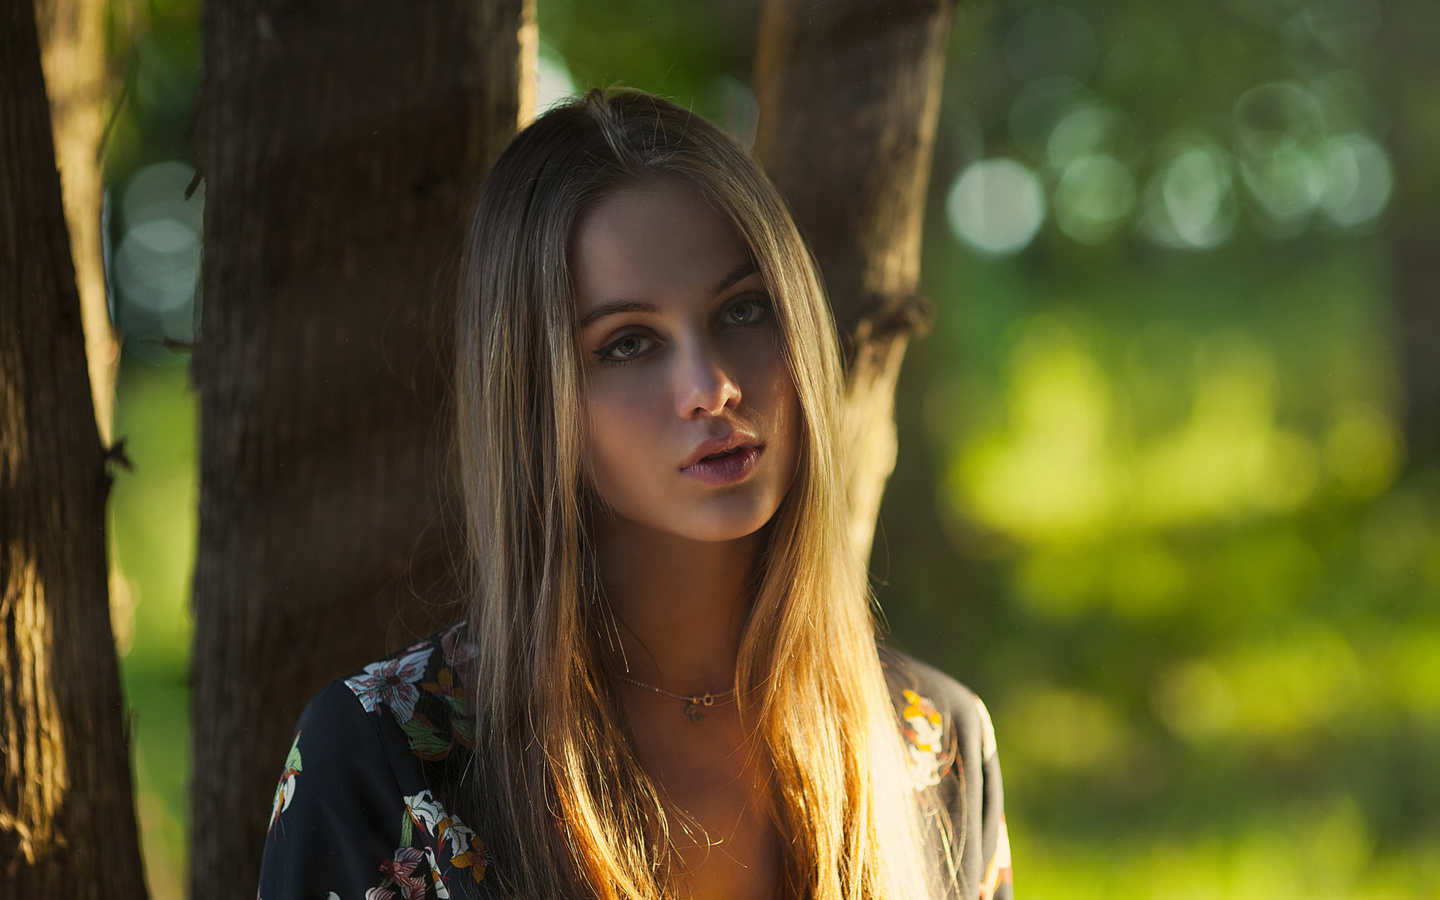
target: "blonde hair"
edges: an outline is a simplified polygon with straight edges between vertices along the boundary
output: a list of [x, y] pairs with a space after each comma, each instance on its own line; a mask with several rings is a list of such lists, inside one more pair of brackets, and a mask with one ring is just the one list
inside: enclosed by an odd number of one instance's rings
[[674, 858], [660, 796], [638, 761], [616, 698], [603, 636], [611, 626], [598, 589], [589, 518], [595, 502], [584, 479], [583, 383], [568, 253], [577, 225], [602, 197], [656, 176], [683, 179], [733, 223], [767, 286], [804, 421], [800, 458], [793, 484], [768, 528], [736, 675], [741, 715], [753, 728], [753, 745], [772, 765], [771, 812], [785, 847], [780, 896], [834, 900], [927, 897], [949, 854], [933, 846], [947, 832], [921, 817], [877, 655], [863, 568], [849, 548], [838, 440], [842, 376], [835, 327], [808, 251], [776, 190], [746, 153], [706, 120], [647, 93], [595, 91], [538, 119], [510, 143], [486, 180], [470, 235], [458, 315], [456, 448], [468, 531], [470, 626], [477, 647], [474, 806], [506, 887], [524, 898], [660, 898], [675, 889]]

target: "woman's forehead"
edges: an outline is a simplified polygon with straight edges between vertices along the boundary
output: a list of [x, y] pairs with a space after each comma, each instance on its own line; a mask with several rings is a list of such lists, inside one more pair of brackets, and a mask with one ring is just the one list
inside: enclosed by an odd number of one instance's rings
[[576, 300], [583, 317], [589, 306], [624, 299], [636, 300], [674, 292], [710, 295], [727, 287], [738, 271], [742, 279], [752, 269], [750, 251], [727, 217], [717, 211], [695, 187], [675, 178], [657, 178], [624, 187], [601, 199], [580, 222], [572, 250], [572, 273], [576, 287]]

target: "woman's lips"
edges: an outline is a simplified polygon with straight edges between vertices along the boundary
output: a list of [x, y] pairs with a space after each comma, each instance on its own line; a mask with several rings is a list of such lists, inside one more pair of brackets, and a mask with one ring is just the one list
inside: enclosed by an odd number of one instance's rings
[[750, 475], [758, 464], [759, 459], [764, 450], [764, 446], [745, 446], [728, 455], [710, 459], [702, 459], [681, 469], [681, 473], [713, 486], [723, 486], [740, 482]]

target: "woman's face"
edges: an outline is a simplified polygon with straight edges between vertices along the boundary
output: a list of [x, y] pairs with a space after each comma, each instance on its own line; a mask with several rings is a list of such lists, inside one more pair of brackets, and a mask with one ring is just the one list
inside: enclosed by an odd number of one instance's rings
[[571, 253], [584, 369], [590, 476], [599, 495], [618, 519], [642, 528], [695, 540], [720, 542], [752, 534], [772, 517], [795, 477], [800, 429], [799, 405], [766, 288], [736, 230], [694, 189], [678, 179], [658, 178], [621, 189], [603, 199], [581, 222]]

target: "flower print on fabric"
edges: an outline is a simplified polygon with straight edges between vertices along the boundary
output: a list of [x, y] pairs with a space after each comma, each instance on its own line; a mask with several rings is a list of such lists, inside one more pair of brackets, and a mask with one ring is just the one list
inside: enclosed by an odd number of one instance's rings
[[985, 760], [989, 760], [996, 756], [997, 750], [995, 732], [992, 719], [984, 703], [976, 696], [975, 702], [982, 726], [982, 756]]
[[372, 900], [387, 900], [396, 896], [393, 890], [389, 889], [391, 885], [398, 890], [401, 900], [425, 900], [427, 879], [422, 875], [416, 875], [415, 871], [421, 862], [425, 861], [425, 853], [420, 849], [405, 847], [396, 850], [393, 859], [381, 861], [380, 870], [386, 877], [381, 886], [367, 891], [367, 899]]
[[[404, 797], [407, 812], [411, 819], [433, 842], [436, 846], [448, 854], [450, 868], [469, 868], [474, 882], [483, 881], [489, 861], [484, 843], [477, 838], [473, 830], [447, 811], [439, 801], [435, 799], [428, 789], [418, 794]], [[440, 869], [438, 864], [433, 866], [437, 876]]]
[[1003, 887], [1008, 891], [1013, 883], [1011, 854], [1006, 823], [1002, 813], [995, 853], [988, 866], [979, 900], [991, 900]]
[[377, 712], [382, 704], [389, 707], [401, 724], [409, 721], [413, 715], [415, 705], [420, 696], [420, 690], [416, 685], [424, 675], [427, 662], [434, 649], [433, 644], [426, 644], [404, 656], [366, 665], [363, 673], [346, 679], [344, 683], [352, 690], [367, 712]]
[[[982, 885], [981, 900], [990, 900], [994, 896], [1008, 897], [1011, 893], [1013, 879], [1010, 847], [1006, 822], [1002, 812], [1000, 820], [995, 852], [990, 861]], [[996, 737], [992, 719], [985, 705], [978, 696], [974, 700], [981, 725], [981, 752], [983, 760], [988, 764], [994, 764], [997, 753]]]
[[441, 648], [446, 667], [453, 672], [456, 685], [463, 698], [475, 685], [475, 667], [478, 656], [478, 649], [469, 638], [466, 619], [444, 631], [441, 637]]
[[442, 668], [436, 674], [435, 681], [422, 683], [422, 687], [426, 690], [457, 705], [463, 706], [466, 700], [465, 691], [462, 685], [457, 682], [452, 670], [448, 668]]
[[909, 688], [902, 691], [906, 705], [901, 714], [903, 721], [902, 731], [906, 742], [911, 773], [918, 787], [928, 787], [938, 784], [952, 760], [949, 754], [942, 754], [943, 730], [943, 718], [930, 701]]
[[437, 900], [451, 900], [451, 896], [445, 882], [440, 873], [440, 867], [433, 849], [427, 847], [424, 851], [429, 868], [428, 877], [435, 891], [434, 896]]
[[289, 807], [294, 796], [297, 784], [298, 775], [302, 768], [301, 754], [299, 749], [300, 733], [297, 732], [286, 760], [284, 769], [274, 795], [272, 807], [272, 814], [268, 830], [273, 831], [281, 813]]
[[411, 719], [399, 722], [409, 738], [411, 751], [426, 761], [437, 762], [446, 758], [456, 746], [471, 749], [475, 722], [470, 693], [473, 688], [476, 651], [462, 622], [441, 633], [439, 640], [443, 663], [433, 670], [419, 686], [444, 702], [443, 706], [428, 702], [420, 703]]

